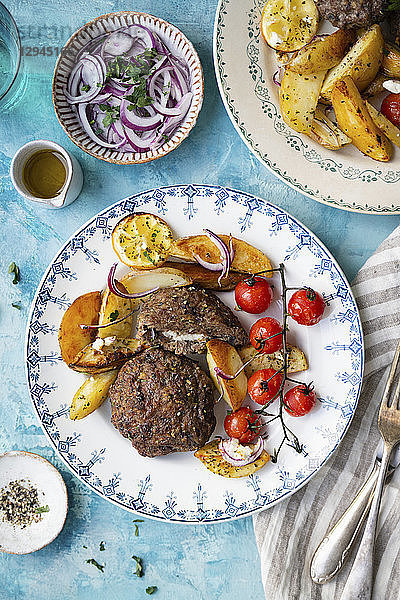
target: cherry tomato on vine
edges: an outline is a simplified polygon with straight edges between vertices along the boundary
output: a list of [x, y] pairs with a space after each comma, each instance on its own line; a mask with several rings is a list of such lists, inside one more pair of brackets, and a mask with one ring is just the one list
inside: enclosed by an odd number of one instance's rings
[[382, 103], [381, 107], [381, 111], [384, 116], [396, 126], [399, 127], [400, 125], [400, 93], [391, 93], [385, 97]]
[[284, 407], [289, 414], [296, 417], [305, 415], [315, 406], [317, 398], [315, 392], [311, 387], [304, 384], [301, 384], [288, 390], [284, 397]]
[[271, 368], [267, 368], [256, 371], [250, 378], [248, 382], [248, 393], [253, 401], [261, 405], [268, 405], [275, 397], [279, 391], [283, 381], [283, 374]]
[[321, 295], [317, 292], [310, 288], [306, 288], [298, 290], [293, 294], [288, 303], [288, 312], [295, 321], [301, 325], [310, 326], [314, 325], [320, 321], [323, 315], [325, 307], [325, 302]]
[[224, 422], [224, 427], [227, 434], [230, 437], [238, 439], [240, 443], [244, 444], [252, 442], [259, 434], [263, 424], [259, 415], [255, 414], [249, 407], [242, 407], [226, 416]]
[[250, 314], [259, 314], [264, 312], [269, 306], [273, 298], [273, 294], [272, 287], [265, 278], [257, 276], [253, 276], [238, 283], [235, 289], [235, 299], [239, 308]]
[[281, 349], [283, 345], [283, 332], [282, 327], [277, 320], [271, 317], [264, 317], [255, 322], [251, 328], [249, 336], [250, 336], [250, 342], [255, 349], [264, 353], [270, 354]]

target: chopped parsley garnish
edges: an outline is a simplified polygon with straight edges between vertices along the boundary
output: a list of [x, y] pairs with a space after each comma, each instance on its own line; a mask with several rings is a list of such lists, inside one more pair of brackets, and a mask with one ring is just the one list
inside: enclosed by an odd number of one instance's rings
[[102, 541], [101, 540], [99, 550], [101, 551], [105, 551], [105, 543], [106, 542]]
[[100, 104], [99, 107], [103, 112], [106, 112], [106, 115], [103, 120], [102, 123], [104, 127], [107, 127], [120, 118], [120, 110], [119, 106], [117, 106], [113, 107], [107, 104]]
[[137, 577], [142, 577], [144, 573], [143, 571], [143, 567], [142, 560], [141, 558], [134, 555], [133, 554], [132, 559], [136, 561], [136, 569], [135, 573]]
[[18, 266], [17, 266], [15, 262], [12, 262], [9, 266], [9, 274], [13, 274], [14, 276], [12, 283], [15, 284], [17, 284], [20, 280], [20, 270]]
[[114, 322], [118, 317], [119, 315], [119, 311], [116, 309], [110, 313], [109, 318], [110, 322]]
[[146, 589], [146, 594], [151, 595], [157, 591], [158, 589], [158, 587], [156, 586], [148, 586]]
[[81, 90], [85, 92], [89, 91], [90, 87], [89, 85], [83, 85], [81, 89], [83, 89]]
[[94, 558], [91, 558], [86, 560], [86, 563], [94, 565], [99, 571], [104, 572], [105, 565], [102, 565], [97, 562]]
[[42, 513], [49, 512], [50, 510], [49, 506], [47, 505], [43, 506], [39, 506], [36, 511], [38, 513]]
[[137, 524], [138, 523], [143, 523], [144, 521], [140, 519], [136, 519], [132, 521], [135, 525], [135, 536], [138, 537], [139, 535], [139, 528]]
[[151, 73], [158, 55], [156, 49], [147, 49], [141, 54], [135, 57], [135, 63], [132, 63], [129, 59], [119, 56], [108, 64], [107, 75], [107, 79], [112, 78], [119, 79], [123, 82], [135, 86], [131, 93], [123, 97], [131, 103], [127, 107], [131, 112], [135, 107], [140, 108], [153, 104], [154, 99], [147, 94], [146, 81], [148, 77]]

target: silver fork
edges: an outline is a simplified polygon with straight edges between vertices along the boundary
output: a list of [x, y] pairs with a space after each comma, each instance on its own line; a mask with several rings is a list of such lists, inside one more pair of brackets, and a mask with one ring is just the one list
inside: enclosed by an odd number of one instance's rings
[[399, 341], [382, 398], [378, 418], [378, 428], [381, 434], [384, 444], [381, 466], [370, 511], [361, 542], [340, 600], [370, 600], [372, 594], [373, 580], [373, 559], [375, 539], [380, 506], [385, 479], [391, 453], [393, 449], [400, 441], [400, 409], [398, 405], [400, 394], [400, 377], [398, 378], [395, 392], [391, 394], [392, 387], [400, 360], [400, 341]]

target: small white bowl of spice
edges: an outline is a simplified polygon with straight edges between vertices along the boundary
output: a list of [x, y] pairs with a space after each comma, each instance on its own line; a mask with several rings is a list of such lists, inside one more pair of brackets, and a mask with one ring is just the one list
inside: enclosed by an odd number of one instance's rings
[[66, 486], [60, 474], [54, 466], [41, 456], [23, 451], [13, 451], [0, 454], [0, 551], [15, 554], [27, 554], [42, 548], [54, 540], [61, 531], [65, 522], [68, 508], [68, 500]]

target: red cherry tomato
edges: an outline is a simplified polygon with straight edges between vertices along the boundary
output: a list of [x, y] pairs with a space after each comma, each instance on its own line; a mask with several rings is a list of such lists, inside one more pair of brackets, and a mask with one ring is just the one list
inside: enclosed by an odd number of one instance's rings
[[270, 354], [281, 349], [283, 345], [283, 331], [281, 326], [276, 319], [270, 317], [266, 317], [260, 319], [253, 324], [250, 331], [250, 342], [255, 349], [264, 353]]
[[302, 325], [309, 326], [314, 325], [320, 321], [323, 315], [325, 307], [325, 302], [321, 295], [310, 288], [302, 289], [295, 292], [290, 299], [288, 305], [288, 311], [292, 318], [298, 323]]
[[259, 314], [264, 312], [270, 305], [273, 297], [273, 292], [271, 287], [265, 278], [256, 276], [244, 280], [238, 283], [235, 289], [235, 299], [238, 306], [247, 313], [254, 314]]
[[283, 374], [271, 368], [267, 368], [256, 371], [250, 378], [248, 382], [248, 393], [253, 401], [261, 405], [267, 405], [273, 400], [278, 393], [283, 381]]
[[288, 390], [284, 397], [284, 407], [288, 413], [294, 416], [302, 416], [308, 413], [315, 405], [317, 398], [314, 390], [304, 384], [302, 384]]
[[252, 442], [259, 434], [263, 425], [260, 416], [256, 414], [248, 407], [241, 407], [241, 408], [227, 415], [224, 421], [224, 427], [227, 434], [230, 437], [238, 439], [240, 443], [244, 444]]
[[385, 97], [382, 103], [381, 107], [381, 111], [384, 116], [396, 126], [399, 127], [400, 125], [400, 93], [391, 93]]

